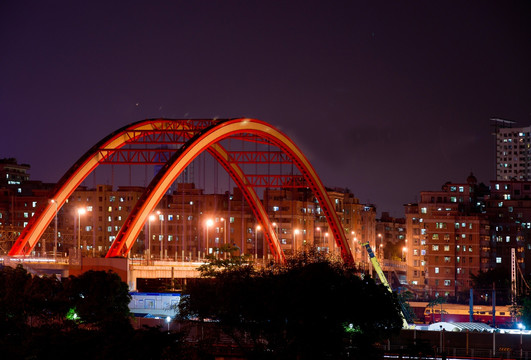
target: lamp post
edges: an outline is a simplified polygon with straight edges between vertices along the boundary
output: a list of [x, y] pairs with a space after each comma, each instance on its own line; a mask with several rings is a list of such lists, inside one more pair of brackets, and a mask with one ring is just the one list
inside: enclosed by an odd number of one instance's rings
[[322, 234], [321, 229], [320, 227], [316, 227], [316, 231], [319, 232], [319, 239], [318, 237], [319, 241], [319, 245], [322, 246], [321, 237]]
[[260, 225], [256, 225], [255, 232], [255, 260], [257, 260], [257, 236], [258, 232], [261, 228], [261, 226]]
[[54, 252], [53, 250], [54, 261], [56, 261], [57, 250], [58, 232], [58, 206], [57, 201], [56, 201], [53, 199], [51, 199], [51, 204], [52, 202], [55, 206], [55, 224], [54, 243]]
[[168, 328], [168, 334], [170, 331], [170, 327], [171, 317], [169, 316], [166, 317], [166, 321]]
[[407, 258], [406, 255], [407, 251], [407, 247], [404, 246], [402, 249], [402, 261], [406, 262]]
[[[272, 225], [274, 229], [276, 236], [278, 244], [279, 242], [280, 244], [279, 228], [277, 223], [275, 222], [273, 222]], [[268, 249], [268, 259], [272, 258], [270, 256], [271, 254], [269, 248]]]
[[146, 246], [146, 254], [148, 262], [149, 262], [151, 257], [150, 253], [151, 239], [151, 223], [155, 218], [155, 217], [152, 213], [148, 218], [148, 240]]
[[297, 250], [297, 246], [296, 235], [300, 234], [299, 233], [299, 229], [294, 229], [293, 244], [293, 252], [294, 254]]
[[224, 218], [220, 218], [220, 222], [221, 220], [223, 223], [223, 245], [226, 245], [227, 243], [227, 238], [226, 219]]
[[207, 219], [206, 222], [206, 252], [205, 259], [207, 254], [208, 256], [209, 250], [209, 236], [208, 231], [209, 233], [209, 227], [211, 227], [214, 223], [212, 219]]
[[382, 234], [380, 233], [379, 232], [378, 237], [380, 241], [380, 244], [375, 246], [378, 246], [379, 251], [379, 255], [380, 259], [383, 259], [382, 252], [383, 249], [381, 248], [383, 247], [382, 240]]
[[354, 262], [354, 264], [356, 260], [356, 256], [355, 239], [356, 239], [355, 236], [355, 231], [351, 231], [352, 239], [352, 249]]
[[164, 215], [161, 215], [161, 211], [158, 211], [156, 212], [159, 218], [160, 222], [160, 233], [159, 237], [160, 247], [160, 257], [161, 261], [163, 259], [164, 243], [163, 227], [163, 223]]
[[325, 236], [325, 240], [327, 245], [328, 252], [330, 252], [329, 242], [328, 242], [329, 240], [328, 239], [329, 233], [327, 232], [323, 235]]
[[78, 243], [77, 247], [79, 252], [79, 256], [77, 257], [81, 258], [81, 222], [80, 224], [81, 215], [83, 215], [86, 213], [86, 209], [84, 208], [78, 208], [77, 212], [78, 214]]

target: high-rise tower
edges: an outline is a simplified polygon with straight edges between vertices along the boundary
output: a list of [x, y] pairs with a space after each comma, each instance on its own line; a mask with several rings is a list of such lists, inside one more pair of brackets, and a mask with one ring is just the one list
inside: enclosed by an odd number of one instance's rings
[[531, 180], [531, 126], [525, 127], [512, 127], [513, 121], [498, 119], [491, 119], [494, 123], [496, 142], [496, 180], [513, 180], [526, 181]]

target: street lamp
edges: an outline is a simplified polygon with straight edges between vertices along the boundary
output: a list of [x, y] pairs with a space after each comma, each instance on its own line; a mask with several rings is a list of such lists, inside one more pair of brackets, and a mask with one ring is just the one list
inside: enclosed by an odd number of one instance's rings
[[299, 229], [294, 229], [294, 235], [293, 239], [294, 245], [293, 243], [294, 247], [293, 252], [295, 253], [297, 249], [296, 235], [300, 234], [299, 233]]
[[352, 239], [352, 249], [351, 251], [353, 252], [354, 264], [356, 259], [356, 255], [355, 240], [356, 240], [355, 235], [355, 231], [351, 231]]
[[327, 247], [328, 251], [329, 252], [330, 252], [330, 248], [328, 240], [329, 233], [327, 232], [324, 234]]
[[257, 259], [257, 236], [258, 232], [261, 228], [261, 226], [259, 225], [256, 226], [255, 235], [255, 259]]
[[[162, 261], [163, 257], [164, 243], [163, 224], [164, 215], [161, 215], [161, 211], [158, 211], [156, 212], [159, 218], [160, 222], [160, 233], [159, 237], [160, 247], [160, 258]], [[162, 240], [161, 238], [162, 236]]]
[[[279, 226], [280, 225], [275, 222], [273, 222], [272, 225], [274, 229], [277, 238], [277, 242], [281, 243], [280, 242], [279, 227]], [[267, 252], [268, 256], [268, 259], [270, 259], [271, 252], [269, 246]]]
[[322, 246], [321, 236], [322, 234], [321, 229], [322, 228], [318, 227], [317, 226], [316, 231], [319, 232], [319, 245]]
[[49, 200], [55, 205], [55, 225], [54, 244], [54, 249], [53, 253], [54, 257], [54, 261], [56, 261], [57, 248], [58, 236], [58, 206], [57, 201], [56, 201], [53, 199]]
[[170, 327], [171, 317], [169, 316], [166, 317], [166, 321], [168, 328], [168, 334], [170, 331]]
[[152, 213], [148, 218], [148, 240], [146, 246], [146, 253], [148, 261], [149, 261], [151, 257], [150, 253], [151, 241], [151, 222], [155, 220], [155, 217]]
[[223, 245], [226, 245], [227, 243], [227, 238], [226, 219], [224, 218], [220, 218], [220, 222], [221, 220], [223, 223]]
[[403, 260], [401, 261], [406, 261], [407, 259], [405, 254], [407, 253], [407, 247], [404, 246], [402, 249], [402, 256]]
[[213, 226], [214, 223], [212, 219], [207, 219], [206, 222], [206, 253], [205, 258], [207, 254], [208, 256], [209, 250], [209, 240], [208, 235], [209, 227]]
[[81, 258], [81, 240], [80, 242], [81, 234], [81, 222], [80, 224], [81, 215], [83, 215], [86, 213], [86, 209], [84, 208], [79, 208], [77, 209], [78, 217], [78, 246], [77, 246], [79, 253], [79, 258]]
[[379, 250], [380, 259], [383, 259], [382, 252], [383, 248], [382, 250], [383, 245], [382, 240], [383, 242], [382, 238], [382, 234], [380, 232], [378, 235], [379, 240], [380, 238], [380, 243], [378, 248]]

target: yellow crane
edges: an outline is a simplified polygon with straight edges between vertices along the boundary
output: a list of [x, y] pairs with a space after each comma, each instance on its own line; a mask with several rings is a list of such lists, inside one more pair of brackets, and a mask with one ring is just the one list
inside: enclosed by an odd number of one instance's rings
[[[377, 259], [375, 255], [370, 246], [369, 241], [360, 245], [364, 246], [369, 256], [369, 258], [382, 284], [393, 294], [393, 291], [389, 284]], [[401, 312], [403, 323], [403, 328], [406, 329], [410, 328], [410, 327], [406, 319], [405, 313], [401, 302]]]

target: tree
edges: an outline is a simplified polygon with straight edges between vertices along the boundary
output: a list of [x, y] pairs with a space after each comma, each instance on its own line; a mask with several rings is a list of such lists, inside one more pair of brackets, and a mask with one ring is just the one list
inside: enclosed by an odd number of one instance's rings
[[110, 271], [94, 271], [90, 270], [80, 275], [79, 277], [71, 276], [64, 281], [65, 295], [69, 301], [71, 309], [74, 309], [77, 318], [86, 326], [99, 328], [120, 326], [131, 327], [130, 320], [131, 314], [128, 305], [131, 299], [127, 284], [123, 282], [117, 274]]
[[5, 329], [15, 327], [20, 328], [25, 326], [29, 316], [27, 298], [28, 293], [26, 290], [30, 285], [32, 278], [22, 266], [18, 265], [15, 269], [8, 267], [3, 267], [0, 272], [0, 328]]
[[179, 305], [180, 317], [215, 320], [224, 331], [234, 339], [244, 351], [250, 348], [248, 356], [269, 356], [276, 359], [345, 358], [355, 353], [364, 354], [364, 358], [375, 353], [371, 347], [376, 341], [383, 339], [400, 330], [402, 323], [397, 297], [368, 277], [362, 279], [356, 275], [354, 268], [332, 260], [317, 251], [310, 250], [289, 258], [286, 265], [273, 265], [263, 270], [257, 270], [248, 264], [220, 269], [210, 279], [203, 279], [190, 287]]

